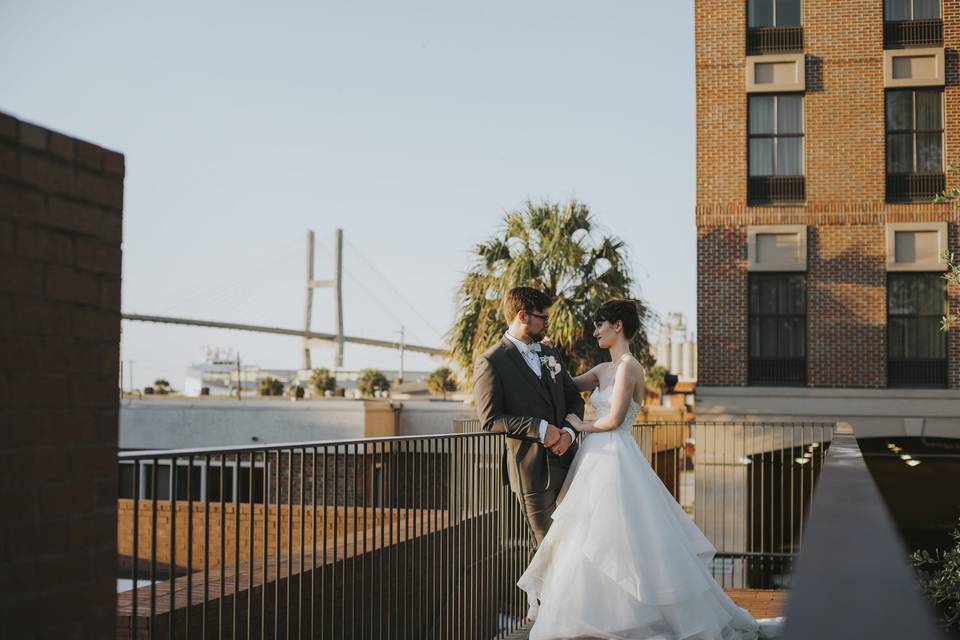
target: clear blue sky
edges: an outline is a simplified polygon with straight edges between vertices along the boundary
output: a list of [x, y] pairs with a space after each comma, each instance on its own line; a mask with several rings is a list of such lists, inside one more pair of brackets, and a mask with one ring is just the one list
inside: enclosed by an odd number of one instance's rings
[[[345, 317], [348, 334], [395, 340], [403, 322], [410, 342], [437, 345], [453, 320], [455, 287], [470, 263], [471, 247], [497, 231], [504, 212], [528, 199], [576, 197], [588, 203], [601, 225], [627, 242], [641, 295], [657, 312], [682, 311], [695, 324], [693, 2], [580, 2], [550, 0], [472, 3], [415, 0], [407, 2], [228, 3], [0, 2], [0, 110], [125, 153], [127, 164], [124, 219], [123, 308], [125, 312], [166, 314], [291, 327], [302, 326], [305, 230], [318, 233], [318, 277], [329, 277], [334, 227], [343, 227], [346, 239]], [[300, 364], [299, 339], [124, 322], [122, 358], [135, 361], [136, 387], [163, 376], [180, 386], [185, 368], [205, 344], [232, 348], [262, 366], [294, 368]], [[347, 345], [346, 367], [396, 367], [394, 352]], [[331, 293], [320, 290], [315, 298], [314, 329], [333, 329]], [[437, 365], [425, 357], [407, 356], [408, 369], [432, 369]], [[332, 363], [331, 350], [315, 351], [314, 366]]]

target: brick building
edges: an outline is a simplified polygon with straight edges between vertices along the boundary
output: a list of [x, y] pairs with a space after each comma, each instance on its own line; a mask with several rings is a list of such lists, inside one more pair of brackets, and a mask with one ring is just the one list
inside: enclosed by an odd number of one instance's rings
[[840, 3], [823, 0], [696, 0], [697, 195], [699, 384], [698, 415], [702, 418], [848, 420], [860, 434], [960, 434], [960, 331], [940, 332], [939, 319], [946, 310], [960, 311], [960, 288], [944, 284], [942, 251], [960, 252], [960, 215], [955, 204], [934, 204], [933, 195], [960, 182], [947, 166], [960, 158], [960, 0], [854, 0]]
[[125, 164], [123, 155], [0, 113], [0, 436], [0, 638], [112, 638], [116, 636], [117, 492], [117, 454], [122, 218]]

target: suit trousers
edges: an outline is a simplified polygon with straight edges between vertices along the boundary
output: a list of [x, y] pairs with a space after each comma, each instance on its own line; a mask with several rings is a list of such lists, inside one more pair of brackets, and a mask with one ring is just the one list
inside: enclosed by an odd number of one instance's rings
[[545, 491], [525, 493], [518, 495], [521, 506], [525, 514], [534, 543], [530, 553], [531, 558], [547, 533], [552, 523], [552, 515], [556, 507], [556, 499], [564, 482], [569, 465], [569, 461], [548, 453], [548, 465], [550, 476], [550, 482], [548, 487]]

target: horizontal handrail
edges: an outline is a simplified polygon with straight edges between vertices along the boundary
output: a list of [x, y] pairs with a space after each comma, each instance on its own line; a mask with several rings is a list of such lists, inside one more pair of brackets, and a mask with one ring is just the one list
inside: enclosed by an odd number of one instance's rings
[[344, 440], [335, 439], [319, 441], [268, 443], [260, 445], [240, 445], [225, 447], [211, 447], [153, 450], [144, 450], [126, 451], [118, 453], [118, 459], [124, 460], [148, 459], [197, 455], [214, 455], [224, 453], [272, 452], [278, 450], [325, 448], [380, 443], [434, 440], [434, 439], [447, 440], [487, 435], [492, 436], [503, 435], [486, 432], [426, 434], [419, 435], [385, 436]]
[[811, 508], [808, 531], [798, 560], [793, 589], [786, 611], [785, 640], [868, 638], [894, 638], [931, 639], [943, 637], [934, 625], [931, 613], [920, 597], [904, 546], [852, 433], [835, 434]]

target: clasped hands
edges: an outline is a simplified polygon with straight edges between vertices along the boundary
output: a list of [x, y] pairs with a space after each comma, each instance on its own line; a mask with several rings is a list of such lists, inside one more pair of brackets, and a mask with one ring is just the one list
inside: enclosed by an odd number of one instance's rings
[[[573, 440], [569, 432], [565, 429], [560, 428], [553, 425], [548, 425], [544, 437], [544, 446], [552, 453], [559, 456], [563, 456], [572, 444]], [[583, 423], [581, 419], [575, 414], [568, 414], [565, 419], [568, 424], [576, 430], [579, 430]]]
[[558, 456], [564, 455], [569, 447], [572, 443], [572, 439], [569, 432], [554, 425], [548, 424], [544, 436], [543, 445], [552, 453]]

